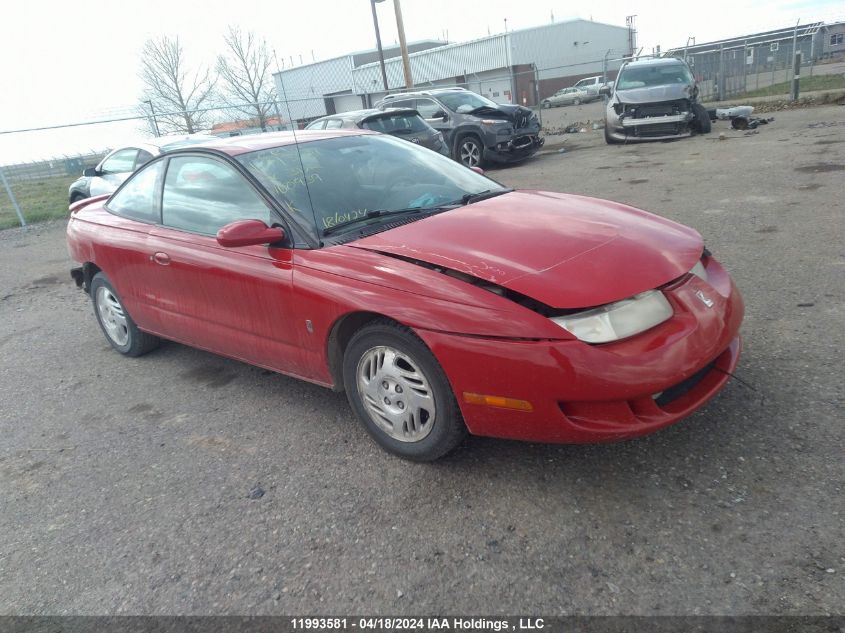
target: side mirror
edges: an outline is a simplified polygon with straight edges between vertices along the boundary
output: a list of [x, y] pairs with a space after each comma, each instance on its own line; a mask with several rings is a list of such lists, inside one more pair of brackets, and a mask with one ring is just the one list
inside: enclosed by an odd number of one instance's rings
[[484, 175], [485, 173], [483, 169], [477, 166], [473, 166], [469, 168], [480, 175]]
[[599, 94], [603, 96], [608, 96], [609, 98], [611, 91], [610, 86], [606, 85], [602, 85], [599, 89]]
[[226, 248], [256, 245], [271, 244], [282, 240], [285, 236], [284, 230], [278, 227], [268, 227], [263, 221], [254, 219], [234, 221], [221, 228], [217, 233], [217, 243]]
[[440, 119], [444, 121], [448, 120], [448, 116], [446, 112], [443, 110], [438, 110], [433, 114], [431, 118], [434, 119]]
[[87, 177], [94, 177], [98, 175], [98, 173], [96, 167], [88, 167], [83, 170], [82, 176]]

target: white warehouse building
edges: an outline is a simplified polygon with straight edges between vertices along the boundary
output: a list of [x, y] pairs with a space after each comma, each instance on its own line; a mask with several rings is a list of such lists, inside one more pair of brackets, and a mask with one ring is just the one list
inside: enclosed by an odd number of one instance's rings
[[[635, 45], [635, 32], [630, 28], [579, 19], [575, 19], [490, 36], [466, 42], [452, 43], [430, 40], [409, 44], [411, 74], [416, 89], [437, 86], [461, 86], [501, 103], [518, 103], [529, 106], [584, 77], [607, 73], [609, 80], [614, 78], [623, 58], [630, 55]], [[369, 107], [386, 94], [376, 51], [365, 51], [280, 71], [274, 77], [283, 117], [302, 122], [325, 115]], [[385, 69], [390, 93], [403, 90], [405, 85], [402, 62], [396, 47], [385, 48]]]

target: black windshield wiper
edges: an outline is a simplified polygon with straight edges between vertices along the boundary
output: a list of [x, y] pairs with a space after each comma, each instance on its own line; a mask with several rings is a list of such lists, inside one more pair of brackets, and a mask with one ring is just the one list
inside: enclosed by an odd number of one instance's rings
[[466, 194], [462, 197], [460, 202], [465, 206], [477, 202], [508, 193], [512, 192], [513, 188], [502, 188], [504, 189], [486, 190], [476, 193]]

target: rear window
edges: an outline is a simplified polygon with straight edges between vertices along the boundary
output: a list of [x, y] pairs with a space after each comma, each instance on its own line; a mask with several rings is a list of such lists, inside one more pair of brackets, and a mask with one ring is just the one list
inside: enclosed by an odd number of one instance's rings
[[373, 119], [365, 120], [361, 125], [366, 129], [388, 134], [405, 134], [425, 132], [428, 127], [424, 121], [417, 115], [409, 114], [396, 114], [392, 115], [386, 115]]

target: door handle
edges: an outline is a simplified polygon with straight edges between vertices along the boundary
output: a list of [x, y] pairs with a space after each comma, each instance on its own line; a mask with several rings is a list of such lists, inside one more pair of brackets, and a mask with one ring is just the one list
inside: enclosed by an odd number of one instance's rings
[[157, 252], [150, 256], [150, 260], [158, 264], [165, 266], [169, 265], [171, 261], [170, 256], [163, 252]]

